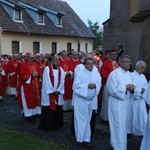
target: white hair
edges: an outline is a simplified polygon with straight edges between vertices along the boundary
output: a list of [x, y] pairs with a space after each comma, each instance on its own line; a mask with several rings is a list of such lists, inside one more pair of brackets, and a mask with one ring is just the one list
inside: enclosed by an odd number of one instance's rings
[[135, 67], [138, 68], [140, 66], [146, 66], [146, 63], [142, 60], [141, 60], [137, 62]]

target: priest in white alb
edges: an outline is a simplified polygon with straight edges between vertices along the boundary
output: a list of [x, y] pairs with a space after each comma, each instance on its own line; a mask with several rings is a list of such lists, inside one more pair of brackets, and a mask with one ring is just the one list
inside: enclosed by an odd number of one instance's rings
[[101, 84], [101, 77], [99, 73], [97, 68], [94, 66], [94, 62], [92, 58], [93, 57], [86, 57], [83, 64], [78, 65], [75, 69], [74, 75], [73, 92], [73, 97], [72, 101], [74, 109], [74, 121], [75, 131], [76, 141], [79, 143], [83, 143], [83, 145], [87, 148], [93, 148], [93, 144], [91, 142], [91, 130], [90, 123], [92, 115], [93, 110], [98, 108], [98, 102], [97, 98], [100, 90]]
[[132, 72], [132, 76], [134, 85], [135, 85], [135, 89], [133, 94], [132, 105], [132, 113], [131, 111], [130, 115], [132, 119], [131, 124], [131, 134], [139, 136], [143, 136], [143, 133], [145, 129], [147, 121], [147, 113], [145, 99], [144, 101], [143, 95], [146, 89], [148, 83], [146, 78], [144, 74], [143, 74], [145, 70], [146, 66], [146, 63], [143, 61], [141, 60], [136, 63], [136, 64], [134, 72]]
[[148, 86], [146, 90], [143, 95], [143, 97], [146, 101], [149, 106], [149, 109], [147, 122], [143, 137], [140, 150], [150, 150], [150, 83], [149, 81]]
[[131, 62], [130, 57], [127, 55], [124, 54], [120, 56], [118, 62], [120, 67], [110, 73], [106, 85], [108, 89], [109, 96], [108, 101], [108, 114], [110, 129], [111, 136], [110, 139], [111, 146], [112, 146], [114, 150], [126, 150], [127, 148], [127, 115], [128, 107], [130, 99], [131, 94], [134, 89], [134, 85], [132, 81], [131, 74], [128, 70], [129, 70]]

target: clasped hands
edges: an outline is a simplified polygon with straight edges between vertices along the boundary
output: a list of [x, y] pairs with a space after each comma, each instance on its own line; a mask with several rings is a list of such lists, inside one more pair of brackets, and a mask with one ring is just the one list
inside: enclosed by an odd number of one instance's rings
[[89, 89], [93, 89], [96, 88], [96, 84], [94, 83], [89, 83], [88, 86]]
[[56, 91], [54, 92], [49, 94], [59, 95], [61, 93], [58, 91]]
[[126, 86], [126, 90], [131, 91], [129, 92], [133, 92], [135, 89], [135, 85], [133, 84], [127, 84]]
[[33, 77], [35, 77], [39, 76], [39, 73], [35, 71], [32, 73]]

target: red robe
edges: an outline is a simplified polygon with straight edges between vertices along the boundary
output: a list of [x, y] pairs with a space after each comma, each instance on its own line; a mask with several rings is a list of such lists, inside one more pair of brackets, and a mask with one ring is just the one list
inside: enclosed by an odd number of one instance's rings
[[0, 64], [0, 70], [1, 68], [0, 75], [0, 96], [4, 96], [6, 94], [7, 80], [7, 75], [3, 75], [2, 72], [3, 69], [5, 72], [5, 66], [3, 65], [5, 65], [2, 61]]
[[[42, 71], [37, 63], [32, 64], [32, 66], [29, 62], [25, 62], [23, 65], [22, 63], [21, 72], [20, 74], [23, 82], [23, 86], [24, 90], [25, 98], [27, 105], [27, 106], [29, 109], [33, 109], [37, 106], [40, 106], [41, 102], [41, 79]], [[34, 71], [38, 72], [39, 74], [39, 76], [37, 77], [33, 77], [32, 75]], [[29, 78], [31, 75], [31, 80], [30, 84], [25, 83]]]
[[18, 64], [16, 72], [17, 76], [17, 100], [20, 108], [22, 109], [23, 108], [22, 104], [21, 91], [21, 85], [23, 85], [22, 79], [21, 76], [21, 68], [23, 63], [20, 59], [20, 61], [18, 61]]
[[118, 63], [116, 61], [114, 65], [113, 62], [109, 59], [108, 59], [104, 61], [102, 66], [100, 72], [102, 79], [102, 85], [103, 87], [106, 83], [108, 76], [112, 71], [118, 67]]
[[[70, 70], [74, 75], [74, 70], [76, 66], [82, 63], [83, 62], [79, 59], [75, 60], [72, 58], [70, 60]], [[72, 97], [73, 92], [72, 88], [73, 84], [73, 79], [74, 81], [73, 74], [70, 82], [70, 87], [71, 99]]]
[[42, 70], [42, 75], [43, 73], [43, 71], [46, 66], [50, 65], [50, 64], [47, 60], [43, 59], [44, 60], [36, 60], [36, 62]]
[[[63, 94], [64, 100], [68, 100], [72, 99], [72, 80], [70, 75], [66, 75], [65, 79], [64, 88], [64, 96]], [[71, 71], [71, 63], [69, 58], [65, 59], [60, 59], [59, 66], [61, 66], [65, 72], [67, 72]]]
[[99, 96], [99, 102], [98, 100], [99, 106], [100, 107], [101, 107], [102, 99], [102, 94], [105, 83], [106, 84], [108, 76], [112, 71], [118, 67], [118, 63], [116, 61], [114, 65], [113, 63], [110, 59], [106, 59], [103, 63], [103, 64], [101, 68], [100, 72], [102, 79], [102, 85]]
[[7, 73], [15, 73], [15, 74], [11, 76], [10, 74], [9, 76], [8, 85], [11, 87], [16, 88], [17, 86], [17, 77], [16, 70], [17, 72], [18, 61], [16, 60], [9, 60], [7, 64]]
[[79, 59], [75, 60], [72, 58], [71, 57], [70, 62], [71, 66], [70, 69], [74, 74], [74, 70], [76, 66], [82, 63], [83, 62]]

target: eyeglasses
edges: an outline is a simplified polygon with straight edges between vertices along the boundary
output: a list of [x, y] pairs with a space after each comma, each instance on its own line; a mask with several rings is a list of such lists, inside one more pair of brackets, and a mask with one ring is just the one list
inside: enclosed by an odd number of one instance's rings
[[61, 60], [59, 59], [52, 59], [55, 60]]
[[130, 63], [131, 65], [131, 61], [120, 61], [126, 63]]
[[86, 65], [93, 65], [95, 63], [86, 63]]

